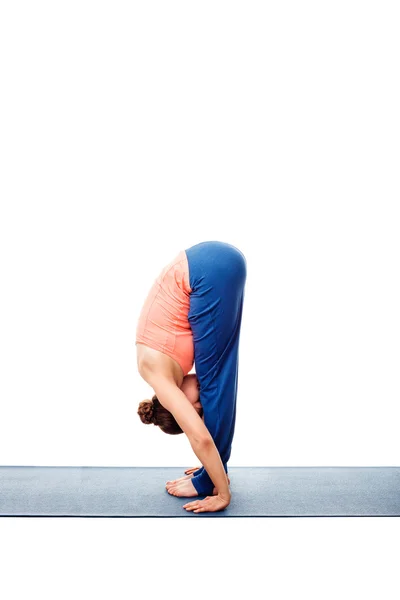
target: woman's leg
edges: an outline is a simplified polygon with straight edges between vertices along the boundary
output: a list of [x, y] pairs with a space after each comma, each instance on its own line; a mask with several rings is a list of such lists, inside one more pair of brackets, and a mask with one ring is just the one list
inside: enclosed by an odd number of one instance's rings
[[[200, 243], [186, 250], [188, 260], [191, 292], [190, 299], [189, 321], [193, 335], [196, 374], [200, 383], [200, 398], [203, 408], [205, 424], [211, 435], [219, 452], [226, 471], [231, 452], [231, 448], [235, 425], [239, 354], [239, 344], [245, 285], [247, 270], [245, 257], [236, 247], [222, 242], [213, 241]], [[215, 486], [203, 466], [196, 472], [191, 480], [199, 495], [211, 495]]]

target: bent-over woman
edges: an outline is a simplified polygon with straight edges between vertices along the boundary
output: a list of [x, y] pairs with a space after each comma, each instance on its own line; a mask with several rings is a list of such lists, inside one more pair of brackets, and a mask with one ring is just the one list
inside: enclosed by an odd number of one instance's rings
[[[231, 501], [227, 464], [230, 457], [235, 425], [239, 358], [239, 344], [247, 266], [243, 253], [233, 245], [220, 241], [205, 241], [182, 250], [164, 267], [155, 280], [141, 310], [136, 331], [137, 364], [140, 375], [154, 390], [153, 398], [139, 403], [138, 413], [143, 423], [156, 425], [167, 434], [186, 434], [193, 450], [201, 463], [200, 467], [186, 470], [184, 477], [166, 483], [166, 489], [172, 495], [184, 497], [207, 496], [203, 500], [197, 499], [184, 505], [184, 509], [199, 512], [223, 510]], [[194, 365], [196, 373], [189, 373]]]

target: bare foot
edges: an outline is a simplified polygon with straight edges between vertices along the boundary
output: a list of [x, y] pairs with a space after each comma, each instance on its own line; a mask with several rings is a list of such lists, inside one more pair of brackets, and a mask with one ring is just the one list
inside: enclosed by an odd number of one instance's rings
[[198, 493], [190, 479], [192, 478], [187, 478], [182, 480], [178, 481], [178, 483], [169, 485], [167, 488], [168, 493], [175, 496], [184, 497], [191, 497], [198, 496]]
[[171, 480], [166, 482], [166, 486], [167, 490], [171, 485], [174, 485], [180, 482], [185, 480], [190, 479], [193, 477], [193, 474], [185, 476], [184, 476], [175, 480]]
[[[169, 490], [169, 488], [181, 482], [192, 478], [193, 476], [193, 472], [192, 474], [185, 476], [182, 477], [175, 480], [167, 481], [166, 484], [166, 489]], [[214, 486], [213, 491], [213, 495], [215, 495], [217, 494], [216, 489]], [[228, 481], [228, 485], [230, 485], [230, 480], [229, 476], [227, 477]]]

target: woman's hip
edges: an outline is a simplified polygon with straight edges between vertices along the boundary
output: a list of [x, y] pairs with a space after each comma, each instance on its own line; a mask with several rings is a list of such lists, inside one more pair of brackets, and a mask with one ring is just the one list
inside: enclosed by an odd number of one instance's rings
[[215, 293], [222, 293], [223, 291], [232, 293], [236, 292], [240, 293], [244, 286], [247, 274], [247, 264], [245, 256], [237, 247], [222, 241], [205, 241], [185, 249], [188, 263], [190, 287], [192, 292], [202, 290], [213, 289]]

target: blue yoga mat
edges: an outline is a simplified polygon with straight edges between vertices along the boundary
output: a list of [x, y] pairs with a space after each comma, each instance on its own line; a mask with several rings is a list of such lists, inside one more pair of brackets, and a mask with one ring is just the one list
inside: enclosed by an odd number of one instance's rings
[[229, 467], [232, 497], [230, 505], [222, 511], [214, 513], [193, 513], [182, 508], [184, 504], [195, 499], [171, 496], [165, 488], [166, 481], [183, 476], [186, 467], [97, 467], [5, 466], [0, 468], [0, 516], [65, 517], [180, 517], [193, 518], [216, 517], [261, 517], [400, 516], [400, 467]]

